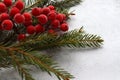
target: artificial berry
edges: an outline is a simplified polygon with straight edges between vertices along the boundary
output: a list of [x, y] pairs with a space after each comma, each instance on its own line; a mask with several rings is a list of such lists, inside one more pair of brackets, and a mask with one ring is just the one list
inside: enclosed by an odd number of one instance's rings
[[63, 15], [62, 14], [58, 14], [56, 17], [56, 19], [58, 19], [61, 23], [63, 20]]
[[50, 34], [55, 34], [56, 33], [53, 29], [49, 29], [48, 32]]
[[6, 13], [2, 13], [0, 16], [0, 20], [1, 22], [7, 19], [9, 19], [9, 15]]
[[23, 15], [25, 19], [25, 21], [29, 21], [32, 20], [32, 17], [30, 13], [26, 12], [24, 13], [23, 14]]
[[34, 7], [36, 8], [33, 8], [31, 13], [32, 13], [33, 16], [37, 16], [40, 15], [40, 9], [38, 7]]
[[26, 35], [24, 34], [19, 34], [17, 38], [19, 41], [24, 40], [26, 37]]
[[36, 33], [40, 33], [44, 32], [45, 28], [44, 30], [44, 27], [43, 27], [39, 24], [35, 26], [36, 32]]
[[32, 20], [28, 21], [25, 21], [24, 24], [23, 22], [24, 26], [28, 27], [28, 26], [32, 25]]
[[35, 32], [35, 27], [31, 25], [27, 27], [27, 33], [30, 34], [34, 34]]
[[4, 31], [5, 30], [11, 30], [13, 28], [13, 24], [11, 20], [4, 20], [1, 25]]
[[2, 26], [0, 24], [0, 30], [2, 30]]
[[3, 1], [6, 6], [9, 7], [12, 5], [12, 0], [5, 0]]
[[40, 14], [42, 14], [43, 10], [43, 9], [39, 7]]
[[46, 15], [50, 12], [50, 9], [47, 7], [46, 7], [42, 9], [42, 13]]
[[54, 12], [50, 12], [48, 15], [48, 19], [52, 21], [56, 19], [56, 13]]
[[0, 13], [6, 12], [7, 10], [7, 8], [5, 4], [1, 2], [0, 3]]
[[16, 7], [21, 11], [24, 7], [24, 2], [21, 1], [23, 0], [19, 0], [15, 3], [15, 7]]
[[55, 10], [55, 7], [53, 5], [49, 5], [48, 8], [51, 10]]
[[14, 17], [14, 21], [17, 23], [23, 23], [25, 20], [24, 16], [19, 13], [17, 13]]
[[46, 15], [42, 14], [37, 17], [40, 24], [46, 24], [48, 21], [48, 19]]
[[68, 31], [68, 24], [64, 23], [62, 25], [61, 23], [60, 29], [63, 31]]
[[65, 14], [60, 14], [63, 16], [63, 20], [66, 20], [67, 19]]
[[60, 21], [56, 19], [57, 20], [52, 21], [51, 25], [53, 29], [54, 27], [55, 29], [59, 27], [60, 23]]
[[56, 11], [56, 10], [51, 10], [50, 12], [58, 13]]
[[17, 13], [20, 13], [20, 10], [16, 7], [12, 7], [14, 8], [11, 8], [10, 12], [10, 16], [14, 17]]

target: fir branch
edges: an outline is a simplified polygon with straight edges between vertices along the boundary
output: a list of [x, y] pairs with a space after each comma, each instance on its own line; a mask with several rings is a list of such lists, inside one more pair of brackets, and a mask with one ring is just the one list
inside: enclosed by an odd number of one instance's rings
[[18, 57], [15, 55], [14, 56], [13, 50], [11, 50], [9, 49], [8, 53], [10, 54], [13, 60], [13, 64], [15, 68], [17, 68], [18, 71], [21, 76], [22, 80], [25, 80], [23, 79], [28, 80], [34, 80], [30, 74], [28, 73], [28, 69], [27, 69], [23, 67], [22, 66], [24, 65], [19, 62], [20, 61]]
[[93, 47], [100, 47], [103, 41], [100, 36], [95, 35], [91, 34], [84, 33], [80, 32], [80, 29], [79, 31], [75, 30], [71, 31], [59, 36], [54, 36], [47, 34], [40, 35], [37, 37], [33, 39], [27, 40], [26, 42], [22, 42], [19, 44], [15, 46], [18, 47], [22, 47], [24, 49], [38, 50], [49, 49], [64, 47], [76, 48], [80, 48]]
[[64, 80], [70, 80], [68, 79], [73, 78], [73, 76], [67, 72], [62, 69], [60, 69], [60, 68], [55, 65], [57, 64], [53, 64], [47, 65], [36, 57], [33, 56], [28, 53], [25, 52], [21, 50], [15, 50], [18, 52], [24, 55], [25, 56], [29, 57], [29, 59], [32, 59], [34, 63], [35, 63], [39, 66], [43, 68], [41, 69], [43, 69], [49, 73], [49, 75], [51, 71], [52, 72], [61, 80], [63, 79]]
[[51, 0], [43, 0], [38, 6], [38, 7], [42, 7], [47, 6], [50, 4]]
[[[10, 53], [11, 59], [12, 57], [14, 67], [18, 66], [17, 67], [17, 68], [20, 73], [23, 79], [24, 77], [25, 79], [26, 80], [34, 80], [30, 75], [27, 70], [26, 68], [22, 67], [23, 64], [21, 64], [20, 59], [22, 59], [24, 59], [22, 57], [24, 56], [25, 57], [27, 58], [23, 60], [25, 61], [23, 62], [25, 63], [29, 65], [30, 65], [30, 64], [38, 67], [42, 69], [43, 70], [44, 70], [50, 74], [51, 76], [51, 72], [55, 74], [59, 79], [60, 80], [68, 80], [74, 77], [69, 73], [65, 71], [57, 66], [56, 67], [56, 63], [52, 62], [47, 56], [47, 58], [43, 56], [41, 56], [45, 58], [39, 58], [34, 55], [33, 55], [22, 50], [18, 48], [10, 47], [8, 47], [0, 46], [0, 49], [6, 50], [9, 55]], [[19, 54], [23, 56], [21, 57], [21, 58], [20, 58], [16, 55]], [[16, 54], [14, 54], [15, 52]], [[47, 59], [47, 63], [46, 61]]]
[[83, 1], [79, 0], [64, 0], [60, 1], [54, 0], [56, 1], [52, 1], [51, 4], [55, 6], [57, 8], [64, 10], [65, 9], [69, 9], [69, 8], [74, 6], [80, 3], [81, 2]]

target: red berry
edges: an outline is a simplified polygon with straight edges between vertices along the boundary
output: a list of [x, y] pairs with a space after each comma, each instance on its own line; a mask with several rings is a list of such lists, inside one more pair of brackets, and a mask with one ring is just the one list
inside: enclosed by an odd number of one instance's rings
[[63, 20], [66, 20], [67, 19], [65, 14], [60, 14], [63, 16]]
[[23, 9], [25, 5], [24, 6], [24, 2], [21, 1], [23, 0], [19, 0], [15, 3], [15, 7], [16, 7], [20, 10], [22, 10]]
[[51, 12], [58, 13], [54, 10], [49, 11]]
[[17, 38], [19, 41], [24, 40], [26, 37], [26, 35], [24, 34], [19, 34]]
[[56, 13], [54, 12], [50, 12], [48, 15], [48, 19], [51, 20], [55, 20], [56, 18]]
[[6, 6], [8, 7], [12, 5], [12, 0], [5, 0], [3, 1]]
[[10, 12], [10, 16], [14, 17], [16, 15], [14, 14], [20, 13], [20, 10], [18, 8], [14, 7], [12, 8], [11, 8]]
[[28, 26], [32, 25], [32, 20], [28, 21], [25, 21], [24, 24], [23, 22], [24, 26], [28, 27]]
[[3, 29], [1, 25], [0, 26], [0, 30], [2, 30]]
[[2, 13], [0, 16], [0, 20], [1, 22], [7, 19], [9, 19], [9, 15], [6, 13]]
[[48, 21], [48, 19], [46, 15], [42, 14], [37, 17], [39, 22], [39, 23], [44, 24], [46, 24]]
[[60, 23], [60, 21], [58, 20], [54, 20], [54, 22], [53, 20], [51, 24], [52, 28], [56, 28], [55, 29], [59, 27]]
[[35, 26], [36, 32], [36, 33], [40, 33], [44, 32], [45, 28], [38, 24], [38, 25]]
[[11, 30], [13, 28], [13, 24], [11, 20], [4, 20], [1, 25], [4, 31], [5, 30]]
[[40, 14], [42, 14], [43, 10], [43, 9], [39, 7]]
[[6, 12], [7, 10], [7, 8], [5, 4], [1, 2], [0, 3], [0, 13]]
[[37, 8], [33, 8], [31, 13], [32, 13], [33, 16], [36, 16], [40, 15], [40, 9], [36, 7]]
[[42, 9], [42, 13], [46, 15], [50, 12], [50, 9], [47, 7], [46, 7]]
[[51, 34], [55, 34], [56, 32], [52, 29], [51, 29], [47, 31], [49, 32], [47, 33]]
[[58, 19], [61, 23], [63, 20], [63, 15], [62, 14], [58, 14], [56, 17], [56, 19]]
[[35, 27], [31, 25], [27, 27], [27, 33], [30, 34], [34, 34], [35, 32]]
[[23, 23], [25, 20], [24, 16], [19, 13], [17, 13], [14, 17], [14, 21], [17, 23]]
[[55, 10], [55, 7], [53, 5], [49, 5], [48, 8], [51, 10]]
[[60, 29], [63, 31], [68, 31], [68, 25], [66, 23], [62, 23], [64, 24], [61, 24]]
[[25, 21], [29, 21], [32, 20], [32, 17], [30, 13], [26, 12], [24, 13], [23, 14], [23, 15], [25, 19]]

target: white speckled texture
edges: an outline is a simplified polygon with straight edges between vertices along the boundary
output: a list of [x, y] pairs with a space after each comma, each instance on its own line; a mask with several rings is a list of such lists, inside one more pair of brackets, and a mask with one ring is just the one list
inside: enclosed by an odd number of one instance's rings
[[[84, 28], [86, 31], [87, 32], [95, 34], [97, 34], [103, 37], [105, 41], [103, 47], [99, 49], [92, 49], [86, 50], [88, 49], [83, 50], [73, 49], [63, 49], [57, 52], [54, 55], [53, 59], [58, 62], [60, 66], [64, 68], [75, 76], [76, 78], [72, 80], [120, 80], [120, 0], [84, 0], [82, 4], [72, 8], [71, 11], [74, 10], [75, 10], [76, 15], [71, 17], [71, 21], [69, 21], [69, 23], [71, 28], [69, 29], [79, 28], [80, 26], [84, 26]], [[0, 71], [0, 80], [20, 80], [16, 73], [14, 71], [10, 70], [4, 70]], [[33, 76], [36, 80], [57, 80], [57, 78], [53, 77], [52, 78], [46, 73], [40, 72], [37, 70], [32, 72]]]

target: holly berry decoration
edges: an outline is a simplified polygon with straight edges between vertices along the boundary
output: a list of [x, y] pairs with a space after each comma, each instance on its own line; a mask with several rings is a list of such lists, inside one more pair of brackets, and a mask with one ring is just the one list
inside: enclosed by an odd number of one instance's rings
[[48, 21], [48, 19], [46, 15], [42, 14], [37, 17], [38, 18], [38, 22], [41, 24], [46, 24]]
[[35, 26], [36, 33], [41, 33], [45, 31], [45, 28], [39, 24]]
[[[0, 2], [0, 30], [1, 30], [5, 31], [3, 30], [9, 31], [11, 30], [15, 32], [18, 36], [17, 40], [20, 41], [25, 39], [27, 37], [24, 35], [28, 34], [30, 35], [35, 34], [40, 34], [46, 32], [49, 34], [53, 34], [59, 32], [59, 36], [60, 32], [64, 32], [68, 31], [69, 27], [68, 29], [68, 24], [66, 22], [66, 15], [58, 12], [56, 11], [54, 6], [52, 5], [47, 6], [42, 8], [41, 7], [37, 7], [31, 8], [31, 11], [27, 12], [25, 9], [25, 5], [23, 1], [21, 0], [17, 0], [16, 2], [12, 2], [12, 0], [2, 0], [4, 1]], [[23, 32], [20, 31], [23, 30]], [[24, 31], [24, 34], [23, 33]]]
[[62, 23], [60, 27], [61, 31], [68, 31], [68, 24], [66, 23], [63, 23], [63, 25]]
[[23, 7], [25, 6], [23, 1], [22, 3], [22, 0], [19, 0], [15, 3], [15, 7], [17, 7], [20, 11], [25, 8]]
[[4, 20], [1, 24], [3, 30], [12, 30], [13, 26], [13, 22], [10, 20]]
[[20, 10], [16, 7], [12, 7], [10, 10], [9, 15], [13, 17], [18, 13], [20, 13]]
[[37, 7], [36, 7], [32, 9], [31, 14], [34, 16], [39, 16], [41, 12], [41, 9]]
[[1, 13], [0, 16], [0, 22], [1, 22], [10, 18], [9, 15], [10, 14], [5, 13]]
[[52, 21], [51, 26], [53, 26], [51, 27], [55, 29], [59, 28], [60, 24], [60, 21], [56, 19], [57, 20]]
[[32, 17], [30, 13], [28, 12], [24, 12], [23, 15], [25, 19], [25, 21], [31, 21], [32, 19]]
[[17, 38], [20, 42], [21, 41], [25, 39], [26, 37], [26, 35], [24, 34], [19, 34]]
[[34, 34], [35, 32], [35, 27], [31, 25], [27, 27], [27, 31], [25, 31], [29, 34]]
[[19, 24], [19, 23], [23, 23], [25, 21], [25, 17], [19, 13], [17, 13], [14, 17], [14, 21]]
[[7, 8], [5, 4], [1, 2], [0, 3], [0, 13], [6, 12], [7, 10]]
[[3, 3], [8, 7], [12, 6], [12, 0], [3, 0]]

